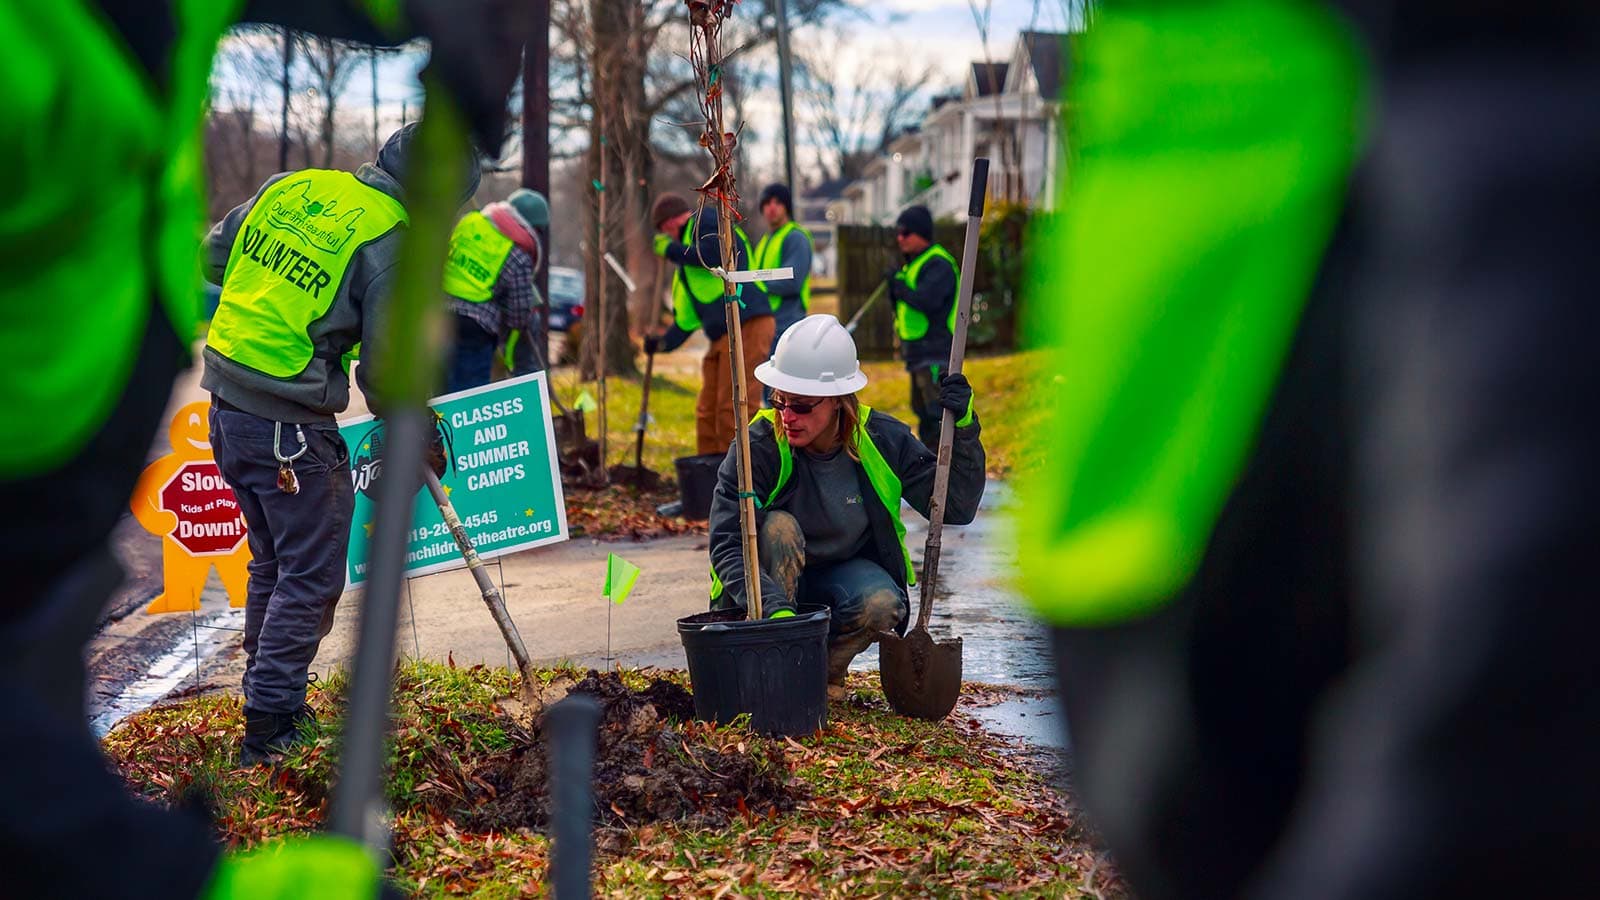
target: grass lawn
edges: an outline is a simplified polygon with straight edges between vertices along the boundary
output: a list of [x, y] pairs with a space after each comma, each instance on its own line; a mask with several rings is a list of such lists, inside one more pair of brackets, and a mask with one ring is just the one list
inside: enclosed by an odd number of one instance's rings
[[[874, 679], [852, 675], [850, 702], [833, 704], [825, 730], [799, 740], [763, 738], [741, 729], [639, 714], [607, 717], [602, 725], [600, 763], [620, 766], [624, 742], [646, 747], [628, 775], [597, 786], [615, 798], [597, 808], [596, 893], [609, 896], [962, 896], [1117, 897], [1121, 893], [1056, 792], [960, 708], [941, 724], [902, 719], [889, 712]], [[409, 663], [399, 673], [388, 789], [395, 818], [394, 881], [412, 895], [502, 898], [543, 895], [548, 853], [542, 820], [483, 827], [484, 810], [504, 807], [513, 790], [534, 798], [542, 786], [495, 776], [518, 748], [542, 755], [542, 740], [501, 702], [516, 686], [508, 670]], [[243, 730], [238, 697], [205, 696], [135, 716], [105, 739], [104, 746], [133, 790], [157, 803], [204, 801], [216, 814], [216, 827], [235, 848], [320, 827], [326, 813], [339, 736], [330, 726], [342, 706], [342, 678], [315, 687], [310, 699], [321, 719], [279, 768], [236, 770], [230, 766]], [[696, 808], [668, 815], [645, 794], [666, 789], [649, 781], [660, 768], [697, 775], [699, 787], [687, 792]], [[636, 701], [646, 695], [644, 674], [624, 671], [619, 689]], [[716, 790], [729, 771], [743, 771], [747, 788]], [[546, 669], [544, 680], [575, 675]]]
[[[991, 475], [1004, 478], [1039, 465], [1041, 457], [1036, 436], [1048, 410], [1030, 400], [1035, 395], [1030, 389], [1042, 375], [1043, 356], [1035, 351], [970, 358], [964, 366], [974, 389]], [[673, 459], [695, 453], [695, 403], [699, 388], [698, 358], [686, 350], [657, 358], [657, 372], [652, 381], [649, 412], [653, 420], [646, 435], [644, 465], [675, 481]], [[642, 379], [608, 378], [608, 463], [632, 465]], [[870, 382], [861, 395], [866, 404], [914, 424], [909, 405], [909, 379], [899, 361], [874, 361], [864, 366]], [[561, 400], [569, 405], [585, 390], [599, 402], [597, 382], [579, 382], [574, 369], [568, 366], [557, 370], [553, 380]], [[591, 436], [598, 432], [594, 416], [588, 417]]]

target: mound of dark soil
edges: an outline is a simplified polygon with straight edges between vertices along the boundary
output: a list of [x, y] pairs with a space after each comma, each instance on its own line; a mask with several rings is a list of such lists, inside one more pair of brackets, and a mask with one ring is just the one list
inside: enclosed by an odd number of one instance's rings
[[[692, 722], [692, 696], [680, 685], [659, 679], [640, 692], [627, 688], [615, 672], [591, 672], [571, 690], [595, 696], [602, 708], [595, 765], [596, 822], [608, 825], [634, 825], [663, 819], [719, 826], [737, 815], [791, 809], [801, 794], [791, 783], [781, 746], [757, 735], [741, 736], [730, 748], [705, 739], [709, 727]], [[518, 731], [513, 748], [486, 760], [467, 779], [481, 789], [452, 817], [474, 830], [546, 827], [550, 814], [546, 750], [542, 733]]]

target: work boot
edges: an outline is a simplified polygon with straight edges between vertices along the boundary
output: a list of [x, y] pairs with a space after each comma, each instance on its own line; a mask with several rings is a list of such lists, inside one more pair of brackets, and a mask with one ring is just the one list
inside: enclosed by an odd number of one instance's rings
[[251, 767], [273, 763], [299, 739], [302, 725], [315, 720], [315, 713], [309, 705], [303, 703], [297, 711], [288, 714], [260, 712], [246, 708], [245, 734], [241, 747], [239, 762], [240, 767]]

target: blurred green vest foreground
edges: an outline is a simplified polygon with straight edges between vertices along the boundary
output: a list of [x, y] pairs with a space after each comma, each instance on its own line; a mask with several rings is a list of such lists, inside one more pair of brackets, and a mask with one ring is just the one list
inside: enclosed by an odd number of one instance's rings
[[237, 0], [170, 4], [178, 39], [168, 64], [170, 83], [158, 91], [105, 24], [100, 10], [80, 0], [0, 4], [0, 28], [8, 47], [0, 57], [0, 87], [11, 122], [49, 123], [49, 127], [15, 131], [0, 145], [0, 169], [10, 174], [0, 219], [0, 345], [6, 413], [0, 425], [0, 478], [36, 475], [77, 455], [105, 420], [128, 382], [157, 296], [173, 329], [185, 342], [194, 335], [201, 299], [197, 271], [201, 205], [201, 125], [214, 46], [243, 5]]
[[1353, 38], [1338, 19], [1316, 5], [1282, 0], [1210, 0], [1199, 3], [1107, 5], [1081, 43], [1072, 88], [1074, 166], [1057, 221], [1035, 238], [1030, 286], [1040, 335], [1055, 345], [1036, 402], [1053, 411], [1040, 438], [1050, 455], [1040, 474], [1024, 485], [1019, 555], [1026, 592], [1040, 614], [1055, 625], [1101, 627], [1158, 611], [1189, 582], [1250, 451], [1341, 206], [1359, 140], [1363, 71]]

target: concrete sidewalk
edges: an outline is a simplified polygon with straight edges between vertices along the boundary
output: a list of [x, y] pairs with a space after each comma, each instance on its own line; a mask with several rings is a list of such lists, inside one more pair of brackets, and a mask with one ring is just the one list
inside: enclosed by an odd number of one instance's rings
[[[503, 574], [506, 605], [536, 665], [568, 661], [595, 666], [605, 665], [609, 611], [611, 655], [627, 665], [684, 665], [675, 620], [708, 609], [709, 567], [705, 536], [686, 536], [639, 543], [605, 543], [585, 538], [511, 555], [487, 567], [498, 584]], [[451, 657], [459, 665], [508, 664], [508, 652], [471, 575], [463, 568], [412, 580], [403, 599], [397, 645], [401, 655], [443, 661]], [[324, 640], [312, 669], [323, 674], [351, 662], [364, 594], [355, 591], [342, 599], [333, 632]], [[641, 568], [638, 582], [625, 604], [614, 605], [601, 598], [607, 553], [616, 553]]]

